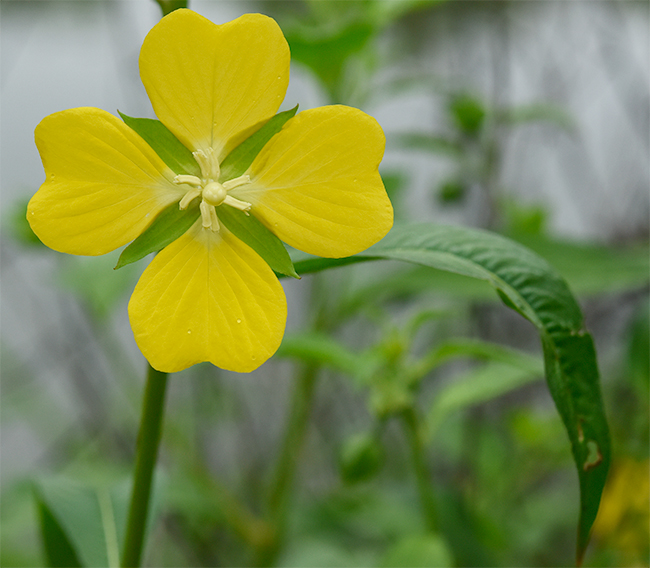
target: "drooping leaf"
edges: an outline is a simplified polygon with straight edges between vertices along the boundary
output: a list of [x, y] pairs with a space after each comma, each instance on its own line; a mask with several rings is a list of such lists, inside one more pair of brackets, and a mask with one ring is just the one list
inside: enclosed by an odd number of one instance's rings
[[248, 215], [231, 207], [221, 207], [218, 214], [220, 221], [237, 237], [256, 251], [276, 273], [296, 278], [300, 278], [296, 272], [290, 257], [283, 243], [260, 222], [252, 215]]
[[285, 123], [295, 115], [298, 109], [298, 104], [294, 108], [277, 114], [267, 122], [258, 130], [229, 153], [220, 165], [221, 171], [221, 175], [220, 179], [226, 181], [243, 175], [262, 149], [271, 138], [281, 130]]
[[178, 174], [201, 175], [200, 167], [194, 158], [191, 151], [187, 148], [158, 120], [154, 119], [130, 117], [118, 111], [123, 121], [149, 144], [171, 170]]
[[568, 433], [579, 477], [581, 502], [578, 532], [577, 555], [580, 562], [587, 545], [590, 530], [595, 519], [610, 462], [610, 443], [607, 422], [602, 402], [596, 356], [591, 336], [585, 331], [582, 313], [566, 283], [547, 262], [525, 247], [493, 233], [468, 228], [436, 226], [429, 224], [397, 225], [381, 242], [352, 258], [331, 260], [324, 259], [296, 262], [296, 269], [303, 274], [349, 263], [381, 259], [400, 260], [424, 265], [489, 282], [508, 303], [535, 326], [540, 334], [545, 362], [545, 375], [551, 394]]

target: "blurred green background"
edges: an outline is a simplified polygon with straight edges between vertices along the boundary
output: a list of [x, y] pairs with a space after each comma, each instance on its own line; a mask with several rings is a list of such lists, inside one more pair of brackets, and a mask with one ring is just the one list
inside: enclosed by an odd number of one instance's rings
[[[284, 283], [289, 302], [288, 334], [277, 356], [252, 375], [237, 375], [203, 364], [172, 377], [160, 461], [156, 505], [146, 563], [152, 566], [500, 566], [565, 566], [573, 562], [579, 491], [568, 441], [543, 380], [538, 339], [531, 325], [503, 306], [488, 285], [421, 267], [384, 263], [344, 268]], [[387, 149], [381, 172], [400, 220], [476, 226], [505, 234], [543, 255], [570, 283], [597, 343], [605, 403], [613, 438], [613, 466], [585, 566], [647, 566], [649, 553], [649, 364], [648, 281], [650, 18], [648, 2], [360, 0], [259, 2], [192, 1], [189, 6], [218, 24], [255, 10], [277, 18], [292, 51], [292, 80], [282, 109], [340, 103], [359, 107], [377, 118], [387, 134]], [[42, 168], [33, 141], [33, 128], [46, 114], [75, 106], [94, 106], [135, 116], [153, 116], [136, 68], [142, 38], [161, 16], [154, 1], [4, 1], [0, 4], [2, 96], [2, 257], [1, 553], [1, 566], [43, 566], [39, 527], [44, 504], [53, 507], [64, 484], [110, 496], [118, 516], [131, 472], [145, 364], [132, 339], [125, 307], [142, 265], [112, 270], [119, 253], [99, 258], [68, 257], [43, 248], [24, 223], [24, 205], [42, 182]], [[439, 515], [440, 537], [429, 535], [418, 484], [425, 476]], [[421, 436], [414, 438], [411, 417], [418, 417]]]

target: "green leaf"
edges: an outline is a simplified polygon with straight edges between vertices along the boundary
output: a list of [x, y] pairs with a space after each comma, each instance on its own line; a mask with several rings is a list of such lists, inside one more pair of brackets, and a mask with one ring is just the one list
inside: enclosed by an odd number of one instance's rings
[[130, 117], [118, 111], [123, 121], [146, 141], [169, 168], [177, 174], [188, 174], [200, 177], [201, 173], [200, 167], [189, 150], [159, 121], [155, 119]]
[[495, 362], [490, 362], [458, 377], [437, 393], [432, 406], [427, 416], [427, 435], [430, 439], [438, 432], [446, 417], [453, 412], [483, 403], [498, 397], [537, 380], [541, 378], [543, 371], [541, 364], [537, 372], [505, 363]]
[[443, 539], [437, 535], [431, 534], [423, 535], [409, 535], [404, 537], [391, 547], [382, 561], [380, 565], [383, 568], [394, 568], [407, 566], [413, 568], [436, 568], [434, 567], [446, 568], [454, 565], [454, 561], [447, 545]]
[[486, 114], [485, 108], [479, 100], [469, 95], [461, 95], [454, 98], [450, 104], [450, 112], [458, 128], [467, 135], [474, 136], [478, 134], [482, 127]]
[[347, 263], [381, 259], [401, 260], [425, 265], [486, 281], [508, 299], [510, 304], [536, 327], [540, 335], [544, 353], [546, 378], [551, 394], [568, 433], [579, 478], [581, 499], [577, 552], [580, 561], [586, 548], [589, 533], [597, 512], [610, 461], [610, 440], [601, 396], [596, 356], [591, 337], [584, 329], [582, 313], [566, 283], [545, 260], [523, 246], [493, 233], [460, 227], [447, 227], [428, 224], [397, 225], [382, 241], [357, 256], [345, 259], [296, 262], [296, 269], [303, 274]]
[[380, 361], [367, 353], [359, 353], [348, 348], [330, 336], [317, 333], [302, 333], [298, 334], [285, 334], [281, 345], [277, 353], [277, 357], [296, 358], [306, 362], [317, 363], [321, 365], [325, 365], [356, 378], [362, 383], [366, 382], [369, 376], [378, 368]]
[[353, 55], [361, 51], [373, 37], [377, 31], [371, 23], [360, 21], [352, 21], [336, 27], [322, 25], [285, 27], [284, 31], [291, 50], [292, 59], [309, 67], [331, 93], [335, 91], [337, 85], [341, 78], [345, 64]]
[[65, 480], [40, 480], [35, 485], [35, 493], [39, 508], [42, 512], [41, 527], [49, 562], [54, 566], [112, 567], [119, 565], [119, 548], [112, 500], [106, 489], [106, 495], [102, 496], [98, 490]]
[[510, 237], [542, 256], [566, 279], [574, 293], [581, 295], [589, 295], [618, 292], [647, 287], [650, 282], [650, 252], [647, 241], [623, 247], [610, 247], [594, 244], [557, 240], [541, 235], [511, 234]]
[[47, 565], [51, 567], [79, 567], [81, 566], [73, 546], [67, 538], [63, 529], [50, 509], [45, 502], [37, 496], [36, 498], [39, 515], [41, 534]]
[[258, 130], [238, 146], [230, 152], [220, 165], [221, 171], [220, 179], [226, 181], [243, 175], [253, 162], [255, 158], [270, 139], [281, 130], [285, 123], [297, 113], [298, 105], [293, 108], [277, 114], [267, 122]]
[[341, 477], [346, 484], [353, 484], [368, 480], [377, 474], [381, 467], [384, 459], [384, 454], [383, 449], [376, 437], [372, 432], [360, 432], [346, 439], [341, 449], [339, 460], [339, 468]]
[[300, 277], [296, 272], [290, 257], [283, 243], [257, 219], [253, 215], [249, 215], [230, 207], [220, 207], [218, 214], [220, 221], [237, 237], [258, 253], [276, 273], [299, 279]]

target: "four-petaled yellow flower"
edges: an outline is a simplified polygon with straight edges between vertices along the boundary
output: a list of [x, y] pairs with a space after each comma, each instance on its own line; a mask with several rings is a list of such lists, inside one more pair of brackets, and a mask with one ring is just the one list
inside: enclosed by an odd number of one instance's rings
[[381, 239], [392, 226], [393, 211], [377, 170], [386, 141], [377, 121], [357, 109], [336, 105], [307, 110], [293, 117], [263, 148], [243, 177], [221, 180], [220, 164], [228, 153], [277, 112], [288, 86], [290, 53], [285, 39], [274, 19], [253, 13], [219, 26], [189, 10], [178, 10], [163, 18], [145, 37], [139, 60], [141, 78], [158, 119], [194, 154], [202, 176], [173, 172], [141, 137], [110, 113], [94, 108], [77, 108], [49, 115], [37, 127], [35, 136], [46, 174], [45, 182], [30, 201], [27, 216], [33, 230], [46, 245], [58, 251], [78, 255], [102, 255], [124, 245], [139, 236], [165, 208], [177, 201], [181, 209], [200, 198], [200, 218], [187, 232], [157, 254], [141, 276], [129, 303], [129, 316], [137, 345], [153, 367], [164, 372], [175, 372], [205, 360], [227, 370], [250, 372], [275, 353], [283, 337], [287, 310], [283, 288], [265, 261], [219, 222], [219, 207], [233, 207], [251, 214], [289, 246], [322, 257], [342, 257], [358, 253]]

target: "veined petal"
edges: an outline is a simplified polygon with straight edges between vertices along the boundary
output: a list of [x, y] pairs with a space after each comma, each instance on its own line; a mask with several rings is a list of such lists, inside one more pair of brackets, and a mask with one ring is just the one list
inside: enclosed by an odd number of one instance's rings
[[288, 121], [284, 127], [262, 150], [249, 169], [252, 183], [233, 190], [232, 195], [252, 204], [252, 213], [284, 242], [302, 251], [325, 257], [343, 257], [358, 253], [380, 240], [391, 228], [393, 221], [393, 210], [377, 169], [383, 155], [385, 138], [380, 126], [372, 117], [354, 108], [342, 106], [328, 106], [305, 111]]
[[129, 304], [129, 315], [136, 342], [144, 355], [153, 367], [163, 372], [175, 372], [207, 360], [220, 368], [241, 372], [252, 371], [266, 361], [279, 348], [285, 328], [287, 309], [283, 289], [271, 269], [256, 253], [222, 226], [220, 232], [202, 229], [200, 219], [189, 231], [158, 254], [144, 272], [135, 288]]
[[216, 25], [191, 10], [179, 9], [164, 17], [146, 36], [140, 54], [140, 75], [156, 114], [161, 121], [192, 151], [212, 147], [221, 161], [229, 151], [248, 136], [252, 127], [275, 114], [285, 95], [289, 78], [289, 47], [279, 27], [273, 19], [259, 14], [248, 14], [222, 25]]
[[43, 162], [46, 180], [29, 202], [27, 217], [32, 229], [45, 245], [57, 251], [81, 255], [101, 255], [116, 249], [137, 237], [154, 219], [157, 213], [182, 196], [183, 190], [173, 184], [173, 173], [143, 139], [116, 117], [100, 109], [85, 107], [58, 112], [43, 119], [35, 131], [35, 140]]

